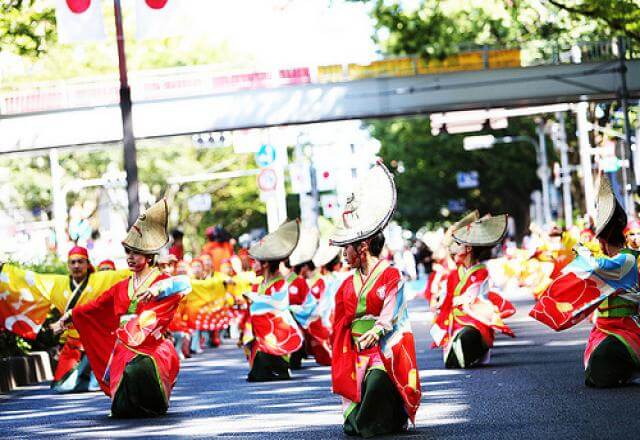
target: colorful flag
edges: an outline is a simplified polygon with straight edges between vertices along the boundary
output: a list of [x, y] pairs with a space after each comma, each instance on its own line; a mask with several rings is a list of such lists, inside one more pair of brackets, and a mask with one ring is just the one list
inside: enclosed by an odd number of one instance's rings
[[105, 35], [101, 3], [99, 0], [56, 0], [56, 16], [58, 35], [58, 40], [62, 43], [67, 43], [87, 41], [95, 41], [105, 39]]
[[35, 339], [51, 308], [51, 302], [47, 295], [58, 278], [42, 276], [31, 271], [26, 271], [10, 265], [5, 264], [0, 277], [0, 330], [5, 329], [27, 339]]

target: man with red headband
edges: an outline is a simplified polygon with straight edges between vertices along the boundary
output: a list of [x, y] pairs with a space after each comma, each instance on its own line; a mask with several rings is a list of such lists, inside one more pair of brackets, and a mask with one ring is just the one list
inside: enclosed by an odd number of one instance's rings
[[116, 270], [115, 263], [111, 260], [107, 259], [100, 262], [97, 267], [97, 270], [100, 271]]
[[[96, 298], [116, 283], [126, 278], [130, 274], [129, 270], [112, 270], [96, 272], [90, 261], [87, 249], [76, 245], [69, 251], [67, 263], [70, 275], [39, 274], [8, 264], [2, 265], [0, 275], [0, 291], [9, 292], [8, 296], [0, 301], [0, 319], [7, 329], [23, 337], [34, 339], [52, 307], [62, 314]], [[71, 325], [62, 335], [60, 339], [62, 344], [52, 386], [56, 392], [76, 392], [98, 390], [98, 384], [92, 374], [76, 329]], [[16, 315], [3, 316], [2, 310], [16, 310]], [[10, 307], [1, 307], [5, 300]]]
[[635, 251], [640, 251], [640, 221], [636, 219], [631, 219], [627, 224], [623, 231], [626, 241], [627, 247]]

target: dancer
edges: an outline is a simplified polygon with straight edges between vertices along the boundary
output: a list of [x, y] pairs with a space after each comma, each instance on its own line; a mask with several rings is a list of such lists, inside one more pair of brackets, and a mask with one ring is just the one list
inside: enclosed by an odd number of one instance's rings
[[507, 215], [493, 216], [473, 221], [453, 231], [452, 236], [458, 246], [452, 249], [458, 268], [450, 274], [447, 280], [447, 291], [435, 321], [430, 331], [436, 346], [444, 348], [444, 360], [446, 368], [466, 368], [488, 362], [494, 339], [494, 331], [498, 330], [510, 336], [516, 336], [501, 320], [516, 313], [513, 305], [501, 297], [497, 292], [493, 291], [486, 263], [491, 257], [492, 250], [503, 238], [507, 228]]
[[640, 251], [640, 221], [635, 219], [631, 219], [627, 224], [624, 230], [624, 235], [626, 239], [626, 247], [634, 251]]
[[584, 355], [585, 385], [592, 387], [613, 387], [627, 384], [640, 367], [640, 329], [638, 311], [640, 296], [637, 291], [638, 281], [637, 252], [625, 247], [626, 240], [623, 232], [627, 223], [626, 214], [614, 195], [610, 182], [606, 175], [601, 175], [596, 205], [595, 234], [599, 241], [604, 256], [596, 256], [586, 247], [577, 247], [577, 256], [552, 283], [529, 314], [555, 330], [570, 328], [597, 310], [595, 324], [590, 334]]
[[296, 246], [299, 236], [299, 226], [297, 221], [291, 221], [282, 225], [250, 248], [250, 255], [255, 261], [254, 267], [257, 276], [262, 276], [261, 284], [254, 286], [253, 291], [245, 294], [250, 302], [249, 315], [241, 339], [247, 349], [250, 368], [247, 380], [251, 382], [258, 381], [286, 380], [291, 378], [289, 368], [290, 356], [303, 345], [302, 333], [289, 311], [289, 299], [288, 286], [279, 269], [281, 263], [288, 258]]
[[343, 247], [345, 259], [355, 272], [344, 281], [336, 294], [335, 321], [333, 328], [332, 383], [334, 392], [342, 396], [344, 404], [344, 431], [349, 435], [371, 436], [398, 432], [406, 428], [408, 418], [413, 422], [420, 402], [421, 393], [414, 341], [409, 321], [401, 274], [386, 261], [379, 259], [385, 241], [382, 231], [392, 216], [396, 205], [396, 191], [392, 176], [382, 163], [377, 163], [362, 179], [356, 192], [349, 197], [342, 216], [343, 224], [331, 237], [332, 244]]
[[313, 337], [308, 330], [308, 326], [317, 306], [317, 300], [311, 295], [309, 282], [315, 270], [312, 260], [318, 246], [319, 236], [317, 229], [301, 227], [299, 240], [288, 260], [291, 271], [287, 278], [290, 308], [292, 315], [303, 331], [305, 341], [302, 347], [291, 356], [290, 363], [291, 370], [302, 369], [302, 359], [313, 353], [311, 349], [311, 341]]
[[96, 299], [67, 312], [53, 327], [60, 331], [72, 323], [78, 331], [92, 368], [95, 372], [103, 391], [112, 399], [111, 416], [119, 418], [158, 416], [167, 412], [169, 399], [179, 370], [179, 360], [173, 344], [164, 336], [183, 295], [191, 291], [188, 277], [170, 277], [161, 273], [154, 265], [157, 254], [169, 242], [166, 229], [168, 210], [164, 198], [141, 214], [122, 243], [126, 252], [128, 265], [133, 273], [129, 278], [118, 283]]
[[[40, 274], [20, 268], [11, 264], [3, 264], [0, 269], [0, 291], [10, 294], [7, 301], [12, 307], [7, 310], [16, 309], [16, 304], [22, 307], [24, 319], [15, 318], [15, 324], [6, 327], [13, 332], [29, 339], [35, 339], [51, 308], [62, 314], [71, 310], [96, 298], [108, 289], [131, 274], [128, 270], [116, 271], [112, 270], [96, 272], [90, 261], [87, 249], [79, 246], [74, 246], [68, 253], [67, 265], [70, 275]], [[54, 391], [64, 393], [95, 391], [99, 389], [98, 384], [91, 370], [77, 331], [71, 324], [60, 337], [61, 347], [56, 368], [51, 386]], [[9, 302], [14, 295], [17, 302]], [[10, 316], [5, 322], [13, 321]]]

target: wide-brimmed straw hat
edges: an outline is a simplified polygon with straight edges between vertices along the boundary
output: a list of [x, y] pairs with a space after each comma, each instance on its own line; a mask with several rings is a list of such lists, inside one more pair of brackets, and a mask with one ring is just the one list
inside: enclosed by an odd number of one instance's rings
[[297, 219], [283, 224], [275, 231], [267, 235], [249, 249], [249, 255], [253, 258], [262, 261], [276, 261], [283, 260], [289, 257], [294, 250], [298, 242], [299, 236], [299, 225]]
[[331, 245], [343, 246], [369, 238], [384, 229], [395, 211], [397, 200], [396, 188], [393, 177], [380, 160], [358, 181], [355, 191], [348, 197], [336, 230], [330, 238]]
[[595, 225], [595, 234], [597, 238], [613, 218], [617, 205], [622, 213], [624, 212], [620, 206], [614, 193], [609, 178], [603, 174], [600, 177], [598, 192], [595, 203], [596, 212]]
[[122, 242], [123, 246], [135, 252], [143, 254], [157, 254], [169, 241], [169, 236], [167, 231], [168, 209], [166, 199], [163, 198], [140, 215], [134, 224], [129, 230], [127, 235]]
[[461, 245], [453, 239], [453, 233], [459, 229], [468, 225], [476, 221], [480, 218], [479, 211], [474, 209], [459, 220], [450, 226], [445, 233], [442, 244], [443, 248], [451, 255], [455, 254], [461, 251]]
[[313, 262], [316, 267], [320, 267], [324, 266], [336, 258], [341, 251], [340, 247], [330, 245], [329, 240], [325, 240], [320, 243], [315, 254], [312, 259]]
[[289, 264], [294, 267], [304, 263], [312, 261], [312, 259], [318, 247], [319, 241], [319, 231], [315, 228], [302, 227], [300, 230], [300, 236], [297, 244], [294, 250], [289, 257]]
[[507, 229], [507, 215], [497, 215], [499, 216], [486, 217], [476, 220], [460, 228], [453, 232], [453, 239], [459, 244], [471, 246], [492, 246], [500, 242], [506, 233]]
[[473, 210], [467, 214], [448, 228], [443, 239], [443, 246], [448, 247], [454, 244], [453, 233], [459, 229], [468, 225], [476, 221], [480, 218], [479, 211], [477, 210]]

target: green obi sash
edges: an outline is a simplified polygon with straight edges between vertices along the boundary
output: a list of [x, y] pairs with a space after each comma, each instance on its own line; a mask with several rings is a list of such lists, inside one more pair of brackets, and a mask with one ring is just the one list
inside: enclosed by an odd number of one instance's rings
[[619, 297], [615, 296], [605, 299], [598, 307], [598, 317], [609, 318], [621, 318], [637, 315], [638, 305], [632, 301]]
[[361, 317], [363, 318], [358, 318], [353, 321], [351, 325], [351, 332], [354, 343], [358, 341], [356, 340], [365, 333], [373, 328], [376, 322], [376, 319], [371, 317]]
[[[607, 318], [620, 318], [633, 316], [638, 314], [638, 306], [635, 302], [616, 296], [612, 296], [604, 300], [598, 307], [598, 317]], [[639, 252], [626, 248], [620, 252], [624, 254], [630, 254], [637, 258], [640, 256]]]

